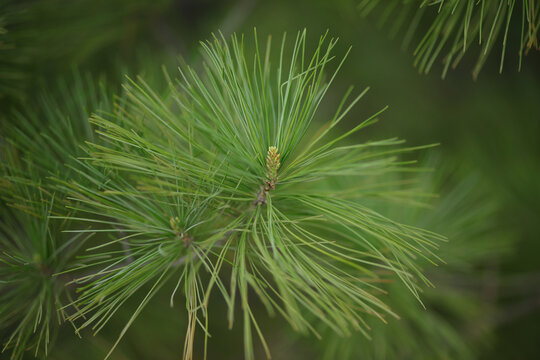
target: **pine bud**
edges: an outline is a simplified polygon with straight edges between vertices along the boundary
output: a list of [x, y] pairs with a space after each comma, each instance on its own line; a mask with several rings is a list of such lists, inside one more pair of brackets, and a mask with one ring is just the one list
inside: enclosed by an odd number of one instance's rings
[[179, 235], [181, 232], [180, 225], [179, 227], [180, 219], [177, 217], [173, 218], [172, 216], [170, 219], [170, 223], [171, 227], [176, 234]]
[[267, 174], [268, 179], [273, 187], [277, 181], [277, 172], [280, 166], [280, 155], [276, 146], [270, 146], [268, 150], [267, 157], [266, 156]]

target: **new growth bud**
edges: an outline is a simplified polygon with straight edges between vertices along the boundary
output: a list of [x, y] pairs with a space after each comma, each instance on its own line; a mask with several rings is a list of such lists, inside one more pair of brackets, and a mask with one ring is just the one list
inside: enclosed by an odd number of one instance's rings
[[280, 155], [276, 146], [270, 146], [267, 155], [266, 159], [267, 171], [267, 176], [272, 188], [274, 188], [276, 182], [278, 178], [277, 176], [277, 172], [280, 166]]
[[256, 200], [254, 202], [255, 205], [259, 205], [266, 204], [267, 199], [267, 193], [271, 190], [275, 190], [275, 185], [278, 179], [277, 173], [280, 166], [280, 155], [278, 151], [278, 148], [274, 146], [270, 146], [268, 150], [266, 158], [267, 178], [263, 186], [262, 185], [259, 192], [258, 192]]

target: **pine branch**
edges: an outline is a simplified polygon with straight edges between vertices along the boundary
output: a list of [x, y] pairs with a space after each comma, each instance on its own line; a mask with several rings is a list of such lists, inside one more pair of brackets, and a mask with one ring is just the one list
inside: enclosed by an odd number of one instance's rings
[[[442, 237], [433, 233], [398, 223], [350, 200], [345, 191], [324, 187], [326, 179], [337, 177], [384, 179], [385, 174], [412, 170], [409, 161], [399, 160], [398, 155], [423, 148], [399, 148], [400, 141], [394, 139], [347, 146], [336, 145], [376, 120], [378, 114], [339, 136], [326, 140], [365, 91], [343, 108], [311, 139], [306, 137], [321, 102], [336, 74], [325, 80], [325, 71], [335, 59], [331, 52], [337, 41], [323, 36], [312, 54], [306, 52], [306, 31], [298, 34], [290, 51], [284, 35], [274, 67], [269, 37], [265, 52], [260, 52], [256, 33], [254, 55], [248, 57], [243, 37], [234, 36], [228, 41], [220, 35], [202, 45], [206, 60], [201, 76], [190, 67], [181, 67], [179, 79], [171, 82], [168, 96], [157, 93], [140, 78], [128, 81], [113, 111], [93, 116], [91, 120], [102, 140], [88, 144], [87, 153], [74, 167], [83, 181], [62, 181], [61, 186], [77, 204], [74, 208], [78, 215], [70, 220], [87, 222], [93, 228], [75, 231], [80, 234], [91, 232], [111, 234], [112, 240], [90, 248], [83, 258], [86, 265], [73, 270], [93, 269], [89, 275], [76, 279], [82, 295], [72, 303], [79, 309], [69, 320], [81, 322], [77, 330], [90, 327], [99, 332], [124, 302], [147, 284], [150, 288], [122, 332], [115, 346], [150, 299], [169, 279], [176, 278], [177, 286], [170, 300], [181, 288], [186, 298], [189, 320], [184, 351], [184, 358], [192, 359], [195, 330], [198, 323], [208, 337], [207, 306], [213, 289], [217, 288], [229, 306], [229, 323], [233, 327], [236, 299], [239, 295], [243, 316], [245, 357], [253, 359], [253, 329], [269, 356], [269, 351], [251, 306], [251, 296], [257, 296], [270, 313], [279, 313], [299, 332], [315, 332], [314, 321], [322, 322], [341, 335], [359, 331], [367, 335], [366, 317], [372, 316], [386, 322], [386, 317], [396, 315], [381, 299], [382, 290], [376, 285], [398, 277], [418, 299], [418, 279], [428, 283], [417, 263], [417, 256], [435, 260], [434, 251]], [[232, 268], [228, 286], [222, 274], [224, 265]], [[309, 193], [321, 186], [328, 189], [320, 194]], [[208, 273], [210, 281], [203, 283], [202, 273]], [[342, 61], [334, 65], [339, 71]], [[129, 252], [120, 245], [128, 244]]]
[[1, 168], [0, 197], [2, 201], [0, 205], [0, 245], [2, 249], [0, 256], [0, 327], [2, 342], [2, 352], [10, 350], [10, 359], [22, 359], [26, 351], [31, 350], [35, 356], [46, 357], [55, 338], [59, 324], [67, 318], [67, 311], [56, 311], [71, 298], [70, 289], [66, 288], [67, 277], [54, 275], [64, 270], [73, 260], [74, 255], [93, 234], [75, 234], [67, 239], [60, 231], [67, 223], [51, 219], [55, 206], [55, 195], [44, 189], [39, 182], [39, 178], [30, 166], [21, 163], [13, 151], [3, 149], [2, 153], [4, 161]]
[[[90, 111], [98, 106], [107, 107], [107, 95], [103, 87], [98, 89], [93, 81], [75, 72], [72, 79], [59, 81], [57, 87], [47, 88], [37, 107], [8, 113], [8, 121], [2, 125], [3, 133], [7, 138], [0, 151], [1, 164], [0, 203], [1, 218], [0, 225], [0, 319], [2, 335], [3, 351], [11, 350], [11, 359], [21, 359], [29, 349], [37, 356], [42, 357], [47, 355], [54, 341], [59, 325], [67, 319], [68, 311], [61, 308], [72, 300], [72, 289], [66, 285], [73, 279], [64, 272], [74, 266], [74, 257], [93, 233], [89, 232], [66, 236], [63, 231], [70, 228], [71, 222], [64, 219], [69, 211], [66, 207], [70, 202], [58, 186], [48, 178], [53, 175], [61, 179], [73, 178], [77, 172], [68, 170], [77, 162], [72, 157], [81, 153], [80, 146], [84, 140], [92, 138], [92, 131], [87, 119]], [[60, 94], [57, 98], [49, 94]]]
[[[443, 68], [442, 77], [446, 77], [449, 67], [456, 68], [463, 58], [466, 52], [470, 52], [478, 44], [480, 52], [472, 73], [476, 80], [490, 54], [496, 46], [501, 45], [501, 51], [499, 72], [502, 72], [510, 36], [519, 36], [520, 41], [519, 48], [515, 47], [519, 55], [519, 71], [522, 65], [522, 58], [532, 49], [539, 49], [538, 38], [538, 31], [540, 27], [540, 0], [512, 0], [508, 1], [490, 0], [450, 0], [438, 1], [416, 0], [395, 0], [382, 2], [378, 0], [360, 0], [359, 9], [363, 16], [380, 9], [381, 14], [380, 21], [381, 25], [392, 20], [391, 34], [396, 34], [405, 28], [404, 46], [408, 47], [414, 37], [420, 39], [414, 51], [415, 59], [414, 63], [421, 73], [429, 73], [438, 58], [442, 57]], [[425, 35], [418, 36], [425, 21], [428, 26]], [[521, 19], [521, 25], [518, 29], [516, 17]]]
[[[496, 308], [493, 300], [485, 299], [483, 293], [486, 282], [479, 274], [479, 268], [492, 261], [508, 255], [513, 237], [500, 233], [495, 217], [498, 207], [497, 202], [489, 190], [482, 187], [483, 182], [480, 174], [465, 167], [453, 165], [446, 158], [447, 164], [441, 167], [439, 159], [429, 158], [425, 166], [437, 166], [440, 171], [417, 175], [416, 186], [420, 189], [441, 193], [440, 197], [428, 199], [429, 207], [412, 205], [391, 208], [393, 216], [404, 221], [441, 232], [449, 237], [449, 241], [441, 245], [439, 255], [446, 262], [437, 268], [424, 264], [425, 271], [436, 285], [435, 289], [427, 289], [421, 294], [427, 310], [411, 302], [408, 289], [398, 283], [388, 283], [383, 286], [388, 292], [387, 302], [402, 318], [396, 321], [391, 319], [386, 327], [367, 319], [374, 335], [371, 342], [358, 335], [347, 338], [338, 337], [328, 328], [320, 345], [325, 359], [356, 359], [360, 357], [370, 359], [402, 358], [407, 359], [439, 359], [446, 358], [475, 359], [483, 341], [493, 335], [495, 325], [485, 320], [492, 318]], [[377, 198], [369, 202], [376, 208], [386, 205]]]

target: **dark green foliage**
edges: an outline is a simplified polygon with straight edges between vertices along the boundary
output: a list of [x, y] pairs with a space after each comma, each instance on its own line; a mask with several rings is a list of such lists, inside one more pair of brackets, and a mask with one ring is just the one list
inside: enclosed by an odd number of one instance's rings
[[364, 16], [380, 7], [380, 24], [389, 24], [393, 35], [404, 31], [404, 46], [408, 47], [414, 40], [419, 39], [414, 51], [416, 58], [414, 63], [420, 72], [428, 73], [438, 59], [442, 57], [443, 69], [442, 77], [445, 77], [449, 68], [455, 68], [471, 48], [480, 50], [476, 64], [472, 72], [474, 79], [477, 77], [492, 50], [502, 44], [499, 70], [502, 72], [509, 38], [519, 37], [519, 46], [511, 42], [508, 47], [511, 53], [519, 52], [519, 69], [521, 69], [522, 57], [532, 49], [539, 49], [537, 36], [540, 25], [540, 0], [512, 0], [508, 1], [492, 0], [442, 0], [438, 1], [420, 0], [394, 0], [390, 1], [368, 0], [361, 0], [359, 4], [360, 11]]
[[7, 0], [0, 5], [0, 99], [4, 105], [32, 100], [33, 90], [45, 79], [56, 81], [47, 77], [48, 72], [62, 73], [63, 69], [84, 63], [89, 57], [110, 57], [109, 62], [113, 63], [124, 50], [129, 52], [131, 43], [147, 33], [148, 22], [144, 20], [158, 15], [166, 10], [170, 0], [151, 1], [145, 0], [76, 0], [21, 1]]
[[32, 174], [32, 169], [22, 163], [16, 154], [3, 154], [12, 157], [11, 161], [6, 159], [2, 167], [3, 176], [0, 185], [0, 195], [2, 200], [0, 230], [0, 242], [2, 249], [0, 256], [0, 329], [3, 341], [2, 352], [11, 351], [11, 359], [22, 358], [24, 351], [28, 350], [39, 356], [47, 355], [51, 343], [55, 338], [58, 325], [66, 319], [66, 312], [59, 309], [70, 300], [70, 289], [65, 285], [70, 279], [63, 276], [59, 277], [54, 274], [66, 268], [90, 234], [78, 234], [68, 238], [60, 232], [66, 227], [65, 221], [51, 220], [55, 203], [55, 195], [42, 188], [38, 177]]
[[4, 351], [11, 351], [11, 359], [21, 359], [25, 350], [31, 350], [37, 357], [46, 355], [54, 339], [59, 324], [65, 321], [67, 313], [62, 307], [71, 301], [73, 289], [66, 285], [72, 280], [69, 275], [57, 275], [72, 267], [77, 253], [92, 233], [67, 236], [62, 232], [70, 227], [69, 222], [55, 217], [64, 216], [71, 210], [65, 208], [69, 202], [64, 193], [58, 191], [58, 187], [49, 177], [53, 175], [62, 178], [73, 177], [73, 172], [68, 169], [69, 163], [74, 163], [73, 157], [81, 153], [79, 147], [87, 139], [92, 139], [93, 133], [87, 120], [91, 111], [99, 105], [106, 107], [107, 97], [105, 90], [97, 87], [92, 80], [76, 74], [69, 80], [59, 81], [55, 97], [45, 92], [37, 108], [17, 111], [13, 110], [10, 119], [18, 126], [8, 123], [3, 124], [4, 134], [8, 137], [1, 150], [2, 166], [2, 176], [0, 184], [1, 209], [2, 213], [0, 240], [2, 247], [0, 270], [1, 274], [0, 293], [2, 297], [0, 308]]

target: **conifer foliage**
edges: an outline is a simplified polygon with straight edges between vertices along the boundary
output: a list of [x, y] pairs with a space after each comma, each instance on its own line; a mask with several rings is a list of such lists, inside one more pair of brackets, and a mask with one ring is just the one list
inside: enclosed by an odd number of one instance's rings
[[371, 0], [360, 0], [359, 9], [363, 16], [380, 9], [380, 24], [388, 23], [393, 35], [402, 30], [405, 35], [403, 41], [405, 48], [413, 41], [417, 41], [414, 50], [415, 59], [414, 63], [422, 73], [428, 73], [441, 56], [444, 70], [441, 76], [445, 77], [450, 67], [455, 68], [461, 61], [467, 52], [478, 50], [478, 57], [472, 72], [473, 76], [477, 77], [493, 49], [501, 48], [499, 71], [502, 72], [506, 53], [517, 53], [519, 57], [519, 69], [521, 69], [523, 58], [531, 49], [539, 50], [538, 35], [540, 24], [540, 1], [536, 0], [420, 0], [393, 0], [389, 1]]
[[[270, 315], [279, 315], [297, 331], [321, 336], [321, 326], [343, 337], [356, 331], [370, 337], [368, 321], [398, 316], [386, 302], [386, 290], [379, 285], [398, 280], [408, 291], [408, 297], [420, 300], [420, 287], [430, 283], [422, 273], [421, 264], [438, 260], [434, 252], [444, 237], [417, 227], [400, 223], [364, 205], [361, 197], [385, 197], [395, 180], [391, 173], [406, 177], [418, 170], [406, 154], [426, 147], [403, 147], [403, 141], [394, 138], [354, 143], [350, 137], [375, 122], [382, 111], [346, 130], [340, 122], [368, 89], [351, 98], [352, 88], [348, 90], [334, 115], [328, 121], [314, 123], [320, 105], [343, 62], [331, 54], [337, 41], [322, 35], [314, 51], [309, 51], [304, 30], [290, 43], [285, 35], [276, 47], [270, 37], [262, 44], [256, 33], [250, 45], [243, 36], [217, 37], [201, 44], [205, 60], [200, 68], [181, 66], [177, 75], [164, 74], [169, 90], [159, 91], [140, 78], [128, 79], [112, 107], [105, 100], [89, 121], [96, 134], [78, 133], [76, 150], [62, 139], [46, 136], [48, 146], [38, 149], [29, 142], [12, 140], [14, 162], [2, 177], [2, 192], [8, 200], [14, 186], [31, 189], [35, 197], [21, 195], [26, 201], [6, 201], [8, 212], [32, 219], [28, 222], [3, 216], [1, 238], [3, 246], [0, 287], [2, 320], [4, 349], [18, 360], [26, 348], [39, 353], [48, 351], [50, 319], [57, 317], [72, 323], [77, 333], [90, 327], [97, 334], [132, 297], [138, 301], [109, 355], [150, 300], [168, 282], [175, 284], [169, 303], [185, 303], [188, 318], [183, 358], [195, 357], [194, 339], [198, 333], [209, 347], [209, 321], [226, 316], [230, 326], [243, 327], [245, 358], [253, 359], [256, 340], [269, 357], [271, 352], [252, 305], [260, 302]], [[63, 171], [47, 163], [40, 167], [47, 175], [29, 179], [20, 163], [37, 164], [54, 151], [69, 155], [60, 161]], [[210, 301], [225, 301], [228, 314], [209, 314], [207, 308]], [[39, 294], [27, 304], [16, 300], [25, 297], [22, 281]], [[54, 123], [54, 133], [73, 125], [72, 121]], [[347, 186], [334, 186], [334, 179], [351, 179]], [[21, 177], [9, 175], [18, 170]]]

